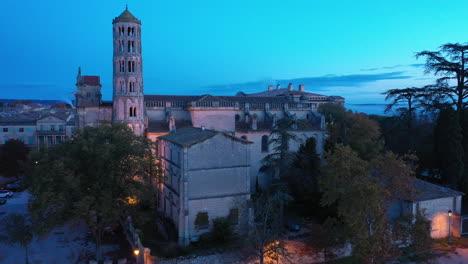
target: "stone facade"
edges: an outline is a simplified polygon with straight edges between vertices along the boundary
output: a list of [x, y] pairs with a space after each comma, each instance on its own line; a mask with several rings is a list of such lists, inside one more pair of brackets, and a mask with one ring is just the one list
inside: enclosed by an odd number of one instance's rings
[[178, 131], [159, 138], [157, 150], [165, 176], [164, 183], [160, 186], [159, 203], [163, 212], [173, 220], [178, 230], [180, 244], [187, 244], [191, 241], [198, 239], [199, 235], [211, 229], [212, 220], [218, 217], [229, 217], [233, 223], [234, 229], [238, 231], [245, 230], [247, 217], [239, 217], [248, 214], [243, 203], [250, 199], [250, 148], [251, 142], [220, 132], [198, 128], [183, 128]]

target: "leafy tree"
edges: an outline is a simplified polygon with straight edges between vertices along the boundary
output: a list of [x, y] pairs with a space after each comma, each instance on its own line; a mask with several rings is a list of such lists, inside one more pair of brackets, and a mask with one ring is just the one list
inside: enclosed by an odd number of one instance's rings
[[320, 179], [320, 185], [323, 193], [321, 203], [325, 206], [336, 204], [338, 219], [328, 221], [342, 222], [345, 228], [347, 236], [353, 245], [354, 254], [360, 258], [363, 263], [381, 263], [389, 259], [398, 252], [397, 244], [392, 235], [387, 217], [388, 201], [402, 197], [409, 197], [412, 192], [411, 183], [413, 176], [412, 157], [399, 158], [395, 154], [391, 153], [380, 155], [371, 161], [362, 160], [358, 154], [348, 146], [338, 145], [333, 153], [328, 153], [327, 162], [324, 168], [324, 174]]
[[320, 104], [318, 108], [318, 112], [324, 116], [327, 128], [328, 136], [325, 149], [329, 150], [337, 143], [343, 143], [344, 132], [345, 126], [344, 128], [345, 112], [345, 108], [341, 105], [333, 103], [327, 103], [323, 104]]
[[25, 263], [27, 264], [29, 263], [28, 252], [28, 248], [33, 238], [33, 233], [31, 224], [28, 219], [25, 215], [17, 214], [10, 214], [2, 219], [2, 224], [0, 227], [0, 240], [8, 244], [12, 245], [19, 244], [21, 248], [25, 249]]
[[442, 180], [446, 184], [447, 184], [453, 188], [458, 188], [462, 182], [462, 178], [464, 167], [464, 152], [462, 142], [463, 140], [461, 126], [460, 128], [458, 113], [450, 107], [441, 111], [438, 117], [434, 133], [434, 141], [436, 157], [438, 161], [438, 165]]
[[296, 201], [304, 201], [313, 202], [319, 191], [317, 180], [317, 178], [320, 172], [321, 161], [319, 156], [316, 151], [316, 142], [315, 138], [311, 137], [306, 140], [306, 142], [300, 146], [298, 152], [296, 153], [287, 177], [288, 185], [290, 190]]
[[283, 225], [281, 219], [281, 209], [284, 203], [287, 203], [292, 198], [283, 192], [267, 193], [269, 192], [263, 192], [251, 201], [254, 215], [253, 220], [250, 224], [249, 233], [245, 240], [248, 248], [252, 249], [258, 259], [260, 264], [264, 263], [266, 257], [270, 257], [277, 258], [281, 256], [288, 258], [288, 252], [284, 245], [283, 238]]
[[459, 114], [466, 106], [465, 100], [468, 96], [468, 43], [463, 44], [455, 43], [448, 43], [441, 46], [438, 51], [423, 51], [416, 54], [416, 58], [423, 57], [426, 59], [425, 69], [426, 73], [433, 73], [444, 77], [438, 79], [437, 84], [433, 86], [429, 89], [429, 93], [436, 93], [443, 96], [451, 102]]
[[153, 190], [153, 184], [159, 175], [151, 142], [143, 137], [135, 136], [131, 130], [124, 124], [114, 124], [95, 127], [87, 127], [72, 140], [43, 151], [33, 163], [34, 169], [28, 180], [31, 184], [30, 191], [33, 197], [30, 203], [31, 214], [38, 226], [40, 233], [47, 233], [54, 227], [73, 219], [82, 219], [86, 220], [91, 230], [96, 243], [96, 256], [99, 261], [102, 257], [101, 244], [104, 228], [119, 222], [119, 218], [124, 214], [133, 212], [132, 208], [137, 204], [144, 203], [147, 198], [155, 196], [150, 194]]
[[370, 160], [378, 155], [382, 151], [383, 147], [383, 143], [381, 139], [380, 127], [376, 121], [372, 120], [366, 114], [360, 113], [356, 113], [348, 112], [345, 116], [345, 134], [343, 144], [349, 146], [358, 153], [360, 157], [366, 160]]
[[407, 127], [409, 131], [412, 128], [414, 119], [414, 113], [418, 106], [417, 102], [422, 92], [422, 88], [410, 87], [412, 88], [398, 89], [390, 89], [383, 93], [386, 97], [385, 100], [387, 101], [392, 100], [390, 104], [388, 104], [385, 110], [386, 113], [390, 112], [394, 107], [400, 104], [404, 103], [407, 105], [406, 108], [402, 107], [397, 109], [399, 111], [404, 113], [406, 117], [407, 121]]
[[297, 121], [289, 118], [285, 118], [277, 121], [275, 127], [272, 131], [270, 135], [269, 144], [273, 146], [272, 153], [267, 155], [262, 161], [271, 169], [274, 169], [280, 176], [284, 175], [291, 161], [292, 154], [290, 151], [290, 145], [291, 141], [297, 141], [298, 137], [294, 134], [290, 132], [297, 123]]
[[6, 141], [4, 145], [0, 148], [0, 172], [6, 176], [17, 176], [22, 170], [24, 162], [26, 162], [30, 149], [25, 145], [23, 141], [15, 139], [11, 139]]

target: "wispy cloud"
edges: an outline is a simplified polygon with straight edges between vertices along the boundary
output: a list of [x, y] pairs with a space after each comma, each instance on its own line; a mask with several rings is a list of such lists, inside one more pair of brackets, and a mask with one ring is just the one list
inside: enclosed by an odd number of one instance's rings
[[404, 71], [395, 71], [393, 72], [371, 74], [361, 74], [339, 75], [335, 75], [331, 74], [322, 76], [290, 79], [284, 79], [264, 81], [250, 82], [234, 84], [220, 85], [213, 85], [201, 88], [209, 93], [218, 94], [235, 93], [239, 91], [248, 92], [257, 92], [270, 84], [281, 84], [284, 88], [288, 83], [292, 83], [296, 86], [303, 83], [307, 87], [313, 87], [314, 90], [318, 90], [322, 88], [333, 87], [357, 87], [367, 83], [385, 80], [396, 80], [409, 79], [415, 77], [406, 74]]
[[417, 68], [424, 67], [425, 64], [406, 64], [404, 65], [400, 64], [398, 65], [391, 66], [387, 66], [372, 68], [366, 68], [359, 70], [362, 71], [374, 71], [383, 70], [394, 69], [402, 67], [415, 67]]

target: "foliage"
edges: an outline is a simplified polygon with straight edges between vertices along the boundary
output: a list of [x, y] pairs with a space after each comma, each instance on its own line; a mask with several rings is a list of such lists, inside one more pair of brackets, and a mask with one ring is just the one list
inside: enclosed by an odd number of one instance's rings
[[461, 185], [463, 173], [464, 159], [464, 152], [462, 142], [463, 141], [462, 132], [459, 122], [459, 117], [457, 112], [450, 108], [448, 108], [441, 111], [436, 123], [434, 135], [435, 154], [436, 154], [438, 166], [443, 182], [447, 184], [453, 188], [457, 188]]
[[336, 144], [341, 144], [350, 146], [355, 151], [359, 154], [360, 157], [366, 160], [370, 160], [377, 155], [383, 150], [383, 141], [382, 143], [379, 124], [374, 120], [370, 119], [366, 114], [360, 113], [353, 113], [352, 111], [344, 112], [344, 108], [341, 106], [336, 107], [328, 106], [318, 109], [326, 116], [332, 116], [328, 118], [331, 120], [327, 125], [327, 131], [329, 135], [327, 139], [326, 146], [326, 151], [332, 151]]
[[287, 176], [288, 186], [295, 200], [314, 202], [314, 199], [319, 191], [318, 187], [317, 178], [320, 172], [320, 158], [316, 150], [316, 141], [314, 137], [309, 137], [305, 143], [301, 144], [298, 151], [295, 155]]
[[457, 43], [448, 43], [441, 46], [438, 51], [423, 51], [416, 54], [416, 58], [423, 57], [426, 59], [425, 68], [425, 73], [433, 73], [442, 77], [438, 79], [435, 85], [428, 86], [427, 93], [429, 98], [435, 94], [438, 96], [438, 100], [435, 102], [440, 104], [441, 101], [447, 101], [455, 106], [455, 108], [459, 114], [466, 105], [465, 99], [468, 97], [468, 43], [463, 44]]
[[232, 226], [227, 218], [222, 217], [218, 217], [218, 218], [213, 219], [213, 229], [211, 232], [211, 236], [214, 243], [220, 244], [224, 244], [232, 240], [233, 236]]
[[404, 216], [396, 220], [393, 225], [392, 230], [395, 235], [397, 240], [401, 241], [403, 245], [406, 245], [414, 252], [424, 251], [430, 249], [433, 243], [433, 239], [431, 237], [431, 222], [424, 216], [423, 212], [417, 212], [416, 216], [410, 215]]
[[392, 100], [390, 104], [387, 105], [385, 112], [389, 112], [397, 105], [402, 103], [406, 103], [407, 107], [398, 108], [397, 111], [401, 112], [406, 117], [407, 121], [407, 128], [411, 129], [414, 119], [414, 111], [419, 107], [418, 100], [421, 96], [423, 88], [412, 87], [411, 88], [397, 89], [390, 89], [382, 94], [386, 95], [385, 101]]
[[253, 199], [252, 204], [254, 215], [253, 222], [250, 223], [249, 235], [246, 238], [246, 245], [253, 250], [254, 254], [258, 257], [260, 264], [263, 264], [266, 256], [271, 253], [283, 256], [287, 256], [288, 252], [281, 241], [283, 237], [283, 231], [281, 211], [283, 204], [288, 202], [292, 199], [290, 196], [282, 192], [269, 193], [267, 192], [263, 192]]
[[378, 155], [382, 151], [383, 147], [383, 143], [380, 138], [380, 128], [377, 122], [369, 118], [366, 114], [360, 113], [355, 114], [350, 112], [347, 112], [345, 118], [345, 135], [343, 143], [350, 146], [353, 150], [357, 152], [360, 157], [365, 160], [370, 160]]
[[86, 219], [96, 241], [96, 247], [97, 259], [101, 258], [101, 243], [104, 227], [118, 223], [121, 215], [125, 213], [131, 213], [135, 205], [126, 203], [128, 197], [135, 197], [142, 203], [149, 197], [154, 190], [153, 183], [159, 179], [160, 173], [154, 156], [151, 142], [145, 138], [136, 136], [125, 124], [114, 124], [95, 127], [87, 127], [72, 140], [43, 151], [34, 163], [32, 172], [28, 180], [31, 184], [30, 191], [33, 197], [30, 203], [31, 214], [38, 226], [41, 233], [47, 233], [54, 227], [73, 219]]
[[31, 224], [29, 220], [25, 215], [17, 214], [10, 214], [2, 219], [2, 224], [0, 227], [0, 241], [13, 245], [15, 244], [19, 244], [21, 248], [25, 249], [25, 263], [27, 264], [29, 262], [28, 257], [28, 247], [33, 238], [33, 232]]
[[26, 162], [30, 149], [25, 145], [23, 141], [15, 139], [11, 139], [6, 141], [4, 145], [0, 147], [0, 172], [5, 176], [10, 176], [8, 177], [17, 176], [22, 171], [24, 162]]
[[270, 135], [269, 144], [273, 146], [272, 153], [268, 155], [261, 161], [270, 168], [275, 170], [280, 176], [284, 175], [291, 160], [292, 155], [290, 151], [290, 145], [291, 141], [297, 141], [298, 137], [290, 132], [297, 124], [297, 121], [289, 118], [285, 118], [277, 121], [275, 127], [272, 131]]
[[337, 221], [341, 221], [346, 229], [345, 233], [352, 243], [355, 255], [359, 257], [364, 263], [379, 263], [389, 259], [398, 252], [398, 248], [389, 229], [389, 223], [387, 218], [388, 202], [394, 199], [404, 197], [411, 197], [412, 190], [410, 182], [413, 178], [413, 163], [414, 157], [410, 156], [401, 158], [392, 153], [381, 155], [370, 161], [363, 160], [348, 146], [338, 145], [333, 153], [327, 153], [327, 162], [324, 168], [324, 173], [319, 182], [323, 193], [321, 203], [326, 206], [336, 204], [339, 219], [329, 221], [336, 222], [331, 226], [336, 226]]

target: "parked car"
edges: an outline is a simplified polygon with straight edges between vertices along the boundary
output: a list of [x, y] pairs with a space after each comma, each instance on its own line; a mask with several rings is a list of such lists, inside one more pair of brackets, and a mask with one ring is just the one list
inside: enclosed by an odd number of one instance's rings
[[6, 185], [5, 189], [12, 191], [19, 192], [17, 191], [22, 191], [22, 185], [19, 183], [11, 183]]
[[294, 231], [296, 232], [301, 230], [301, 227], [298, 222], [293, 219], [287, 219], [285, 224], [286, 228], [290, 231]]
[[7, 203], [7, 199], [3, 198], [0, 198], [0, 205], [3, 205]]
[[11, 198], [13, 196], [13, 192], [8, 190], [0, 190], [0, 198]]

